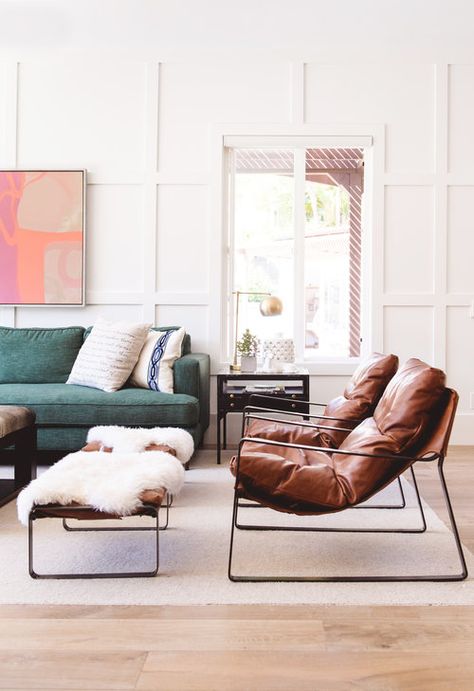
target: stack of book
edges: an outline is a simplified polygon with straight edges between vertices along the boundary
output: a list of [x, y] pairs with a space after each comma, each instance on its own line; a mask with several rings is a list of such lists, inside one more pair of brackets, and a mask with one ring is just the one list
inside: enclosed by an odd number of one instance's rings
[[275, 394], [279, 393], [284, 394], [286, 389], [282, 386], [273, 386], [268, 384], [262, 385], [254, 384], [256, 385], [249, 385], [245, 387], [245, 392], [250, 393], [256, 394], [258, 393], [267, 395], [270, 394]]

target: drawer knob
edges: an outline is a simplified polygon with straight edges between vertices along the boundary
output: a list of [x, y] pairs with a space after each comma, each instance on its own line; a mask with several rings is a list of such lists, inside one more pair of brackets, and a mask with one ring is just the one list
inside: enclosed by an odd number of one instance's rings
[[234, 403], [230, 403], [230, 407], [232, 408], [236, 405]]
[[234, 398], [234, 394], [230, 394], [230, 397], [231, 399]]
[[296, 397], [296, 394], [292, 394], [291, 397], [293, 399], [297, 398]]
[[294, 402], [291, 406], [293, 409], [296, 408], [296, 404]]

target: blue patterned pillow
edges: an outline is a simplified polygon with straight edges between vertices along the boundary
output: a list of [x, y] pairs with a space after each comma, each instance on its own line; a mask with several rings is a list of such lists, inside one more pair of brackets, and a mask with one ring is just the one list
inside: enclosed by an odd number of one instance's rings
[[184, 327], [176, 330], [158, 331], [150, 331], [141, 352], [137, 363], [132, 372], [129, 382], [132, 386], [146, 388], [165, 393], [173, 393], [173, 364], [181, 355], [182, 344], [185, 334]]

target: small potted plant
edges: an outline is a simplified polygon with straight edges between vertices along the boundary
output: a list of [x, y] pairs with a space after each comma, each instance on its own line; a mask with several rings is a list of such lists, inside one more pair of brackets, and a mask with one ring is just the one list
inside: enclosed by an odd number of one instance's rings
[[251, 333], [249, 329], [246, 329], [242, 335], [241, 339], [237, 341], [236, 347], [238, 353], [241, 357], [241, 371], [251, 373], [256, 371], [257, 363], [257, 358], [258, 340], [256, 336]]

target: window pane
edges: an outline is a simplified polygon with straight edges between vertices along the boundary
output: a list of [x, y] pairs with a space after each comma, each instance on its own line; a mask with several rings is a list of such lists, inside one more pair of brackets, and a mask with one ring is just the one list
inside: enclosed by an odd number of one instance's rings
[[360, 355], [360, 206], [362, 184], [362, 150], [331, 149], [321, 150], [306, 150], [305, 212], [305, 358], [316, 359], [321, 356], [334, 356], [345, 357]]
[[292, 336], [293, 326], [293, 297], [294, 194], [293, 153], [285, 151], [234, 150], [235, 165], [234, 198], [234, 290], [246, 292], [270, 293], [279, 297], [284, 303], [283, 315], [263, 318], [258, 310], [262, 295], [240, 296], [239, 333], [248, 328], [261, 339], [277, 335]]
[[[329, 357], [357, 357], [360, 353], [361, 206], [363, 184], [363, 148], [305, 149], [304, 157], [289, 150], [233, 149], [232, 224], [232, 291], [259, 293], [255, 295], [241, 295], [239, 302], [239, 337], [247, 327], [261, 339], [278, 336], [295, 339], [297, 357], [312, 360]], [[269, 293], [282, 298], [284, 309], [281, 317], [263, 318], [259, 310], [262, 293]], [[234, 314], [229, 321], [234, 325]]]

